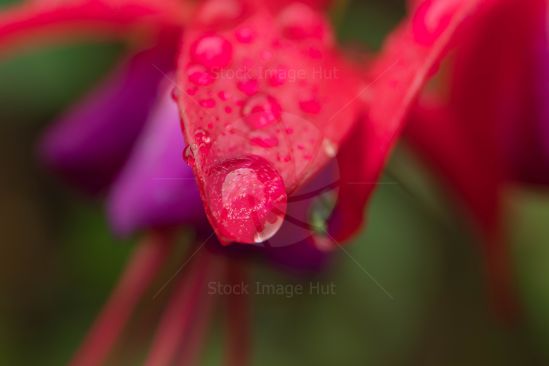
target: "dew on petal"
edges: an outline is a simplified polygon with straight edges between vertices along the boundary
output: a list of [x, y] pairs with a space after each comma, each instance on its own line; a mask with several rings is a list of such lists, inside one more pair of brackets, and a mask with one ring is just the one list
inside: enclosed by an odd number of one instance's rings
[[257, 146], [264, 148], [271, 148], [275, 147], [279, 145], [279, 141], [277, 137], [275, 136], [264, 134], [252, 134], [250, 141], [251, 144]]
[[195, 163], [195, 159], [193, 149], [191, 146], [192, 145], [188, 145], [184, 148], [183, 153], [183, 157], [187, 164], [191, 167], [193, 167]]
[[257, 93], [259, 88], [259, 83], [257, 79], [250, 79], [246, 80], [238, 81], [237, 85], [238, 89], [244, 93], [250, 96], [251, 96]]
[[195, 153], [197, 149], [202, 153], [209, 151], [212, 142], [210, 134], [206, 131], [202, 129], [197, 129], [195, 132], [194, 136], [195, 144]]
[[204, 107], [202, 108], [206, 108], [210, 109], [215, 107], [216, 103], [214, 99], [212, 98], [206, 98], [208, 99], [203, 99], [199, 101], [200, 106]]
[[334, 158], [337, 154], [337, 148], [335, 144], [330, 140], [326, 138], [325, 138], [322, 143], [322, 147], [326, 155], [330, 158]]
[[253, 129], [260, 129], [277, 123], [281, 120], [282, 108], [276, 99], [271, 96], [263, 94], [257, 94], [247, 100], [242, 109], [242, 114], [246, 123]]
[[270, 86], [277, 87], [282, 85], [287, 81], [288, 77], [288, 71], [286, 67], [280, 66], [279, 67], [272, 69], [269, 70], [268, 77], [268, 81]]
[[214, 75], [207, 70], [203, 66], [199, 65], [194, 65], [189, 68], [187, 73], [189, 81], [194, 84], [198, 86], [203, 86], [210, 85], [215, 80]]
[[206, 198], [208, 202], [210, 219], [219, 236], [229, 242], [252, 243], [262, 242], [272, 237], [278, 230], [282, 224], [286, 209], [287, 196], [284, 183], [278, 171], [264, 158], [254, 155], [248, 155], [243, 157], [227, 160], [213, 167], [206, 176]]
[[209, 69], [221, 68], [226, 66], [230, 63], [232, 56], [232, 46], [229, 41], [222, 37], [217, 35], [204, 35], [195, 41], [191, 46], [191, 59], [195, 62]]
[[222, 101], [227, 101], [229, 99], [230, 95], [225, 91], [219, 91], [218, 96]]
[[322, 107], [322, 106], [318, 99], [314, 98], [310, 98], [312, 99], [303, 100], [299, 102], [300, 109], [304, 112], [310, 114], [317, 114], [321, 111]]
[[246, 44], [253, 42], [255, 38], [255, 33], [252, 28], [244, 26], [236, 30], [235, 35], [236, 39], [240, 42]]
[[178, 102], [178, 101], [180, 97], [180, 91], [179, 87], [175, 86], [177, 87], [173, 87], [171, 91], [170, 96], [173, 101]]
[[314, 59], [322, 59], [323, 55], [322, 51], [319, 49], [315, 47], [309, 47], [307, 51], [307, 55], [311, 58]]

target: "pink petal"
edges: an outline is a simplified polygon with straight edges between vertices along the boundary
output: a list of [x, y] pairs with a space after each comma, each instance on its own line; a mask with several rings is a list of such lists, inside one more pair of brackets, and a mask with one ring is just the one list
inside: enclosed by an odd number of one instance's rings
[[149, 32], [163, 28], [173, 28], [183, 23], [185, 18], [189, 13], [185, 6], [179, 5], [177, 1], [123, 0], [86, 0], [84, 1], [56, 1], [46, 2], [36, 1], [10, 7], [0, 12], [0, 56], [12, 47], [24, 43], [35, 42], [52, 39], [57, 41], [68, 40], [88, 35], [96, 37], [118, 37], [131, 38], [136, 32], [145, 31]]
[[[332, 48], [332, 38], [325, 20], [314, 10], [301, 4], [291, 5], [274, 15], [260, 8], [243, 19], [236, 19], [230, 27], [226, 25], [221, 29], [204, 28], [202, 24], [189, 30], [180, 65], [179, 83], [185, 92], [180, 99], [186, 141], [190, 144], [191, 160], [210, 222], [222, 240], [249, 243], [265, 241], [274, 235], [282, 223], [288, 194], [296, 190], [332, 158], [355, 120], [357, 87], [356, 78], [339, 59]], [[218, 75], [213, 83], [206, 85], [196, 85], [187, 77], [190, 70], [195, 74], [197, 66]], [[243, 26], [257, 34], [253, 42], [240, 42], [234, 33]], [[257, 92], [253, 95], [238, 88], [239, 83], [251, 79], [258, 79]], [[288, 80], [283, 83], [269, 83], [269, 72], [284, 70]], [[312, 104], [319, 107], [303, 108]]]

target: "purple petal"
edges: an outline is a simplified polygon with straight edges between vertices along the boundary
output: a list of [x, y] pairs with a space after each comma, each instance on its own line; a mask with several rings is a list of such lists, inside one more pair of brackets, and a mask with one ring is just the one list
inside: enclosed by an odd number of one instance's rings
[[177, 107], [167, 91], [160, 100], [136, 145], [131, 157], [113, 186], [108, 198], [108, 216], [112, 227], [117, 234], [125, 236], [139, 230], [186, 224], [200, 224], [206, 221], [201, 202], [192, 171], [184, 161], [182, 155], [184, 144]]
[[89, 193], [96, 193], [105, 189], [112, 181], [126, 160], [136, 139], [140, 132], [158, 94], [158, 84], [163, 77], [162, 70], [173, 70], [175, 57], [173, 43], [163, 39], [162, 44], [137, 54], [124, 63], [116, 73], [77, 105], [57, 123], [47, 131], [39, 150], [41, 159], [53, 170], [57, 172], [70, 183]]

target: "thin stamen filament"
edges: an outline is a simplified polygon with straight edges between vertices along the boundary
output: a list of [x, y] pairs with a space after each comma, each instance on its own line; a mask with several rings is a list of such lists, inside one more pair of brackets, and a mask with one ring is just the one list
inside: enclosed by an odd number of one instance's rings
[[133, 254], [118, 283], [84, 341], [69, 364], [73, 366], [95, 366], [103, 364], [108, 355], [114, 346], [139, 301], [150, 285], [160, 268], [164, 263], [170, 251], [171, 236], [165, 234], [154, 233], [144, 239]]

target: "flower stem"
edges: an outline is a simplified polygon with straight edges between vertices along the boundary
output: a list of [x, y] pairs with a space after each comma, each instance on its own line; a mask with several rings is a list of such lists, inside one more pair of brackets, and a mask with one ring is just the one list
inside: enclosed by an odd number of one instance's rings
[[130, 260], [110, 298], [102, 310], [84, 341], [69, 364], [75, 366], [95, 366], [103, 364], [109, 353], [112, 349], [138, 302], [148, 288], [159, 269], [167, 257], [170, 249], [171, 236], [161, 233], [152, 233], [141, 242]]
[[[158, 366], [171, 365], [184, 339], [188, 349], [194, 342], [194, 334], [190, 334], [194, 324], [203, 320], [197, 319], [202, 316], [209, 316], [209, 310], [204, 313], [213, 297], [207, 293], [207, 283], [211, 279], [216, 267], [211, 255], [204, 248], [192, 262], [187, 275], [180, 280], [162, 318], [154, 338], [152, 347], [145, 364], [149, 366]], [[189, 351], [195, 355], [182, 355], [186, 357], [195, 358], [201, 345], [200, 343], [195, 349]]]

